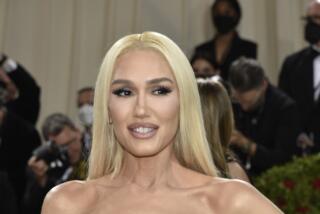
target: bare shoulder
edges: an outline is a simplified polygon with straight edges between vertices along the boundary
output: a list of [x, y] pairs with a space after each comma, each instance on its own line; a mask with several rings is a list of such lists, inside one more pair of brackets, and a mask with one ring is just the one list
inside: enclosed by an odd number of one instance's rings
[[51, 189], [47, 194], [44, 201], [42, 208], [42, 214], [47, 214], [62, 213], [71, 214], [75, 213], [79, 214], [84, 213], [89, 213], [92, 206], [97, 196], [97, 193], [90, 182], [86, 181], [70, 181], [59, 185]]
[[279, 214], [283, 213], [268, 199], [249, 183], [241, 180], [235, 179], [228, 179], [214, 178], [214, 181], [212, 183], [212, 187], [215, 191], [211, 194], [219, 194], [212, 198], [216, 200], [219, 198], [221, 207], [225, 213], [233, 213], [242, 214], [240, 213], [249, 214], [253, 214], [257, 213], [262, 214]]

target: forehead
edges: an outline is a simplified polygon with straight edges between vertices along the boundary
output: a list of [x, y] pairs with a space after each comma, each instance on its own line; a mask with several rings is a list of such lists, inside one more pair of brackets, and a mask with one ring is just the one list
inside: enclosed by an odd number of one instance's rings
[[71, 140], [73, 140], [76, 136], [77, 135], [77, 131], [73, 130], [69, 127], [67, 126], [65, 126], [59, 134], [54, 136], [49, 136], [49, 139], [54, 141], [55, 142], [60, 145], [63, 144], [67, 143]]
[[313, 1], [313, 2], [309, 4], [307, 11], [308, 14], [311, 15], [316, 15], [320, 16], [320, 1]]
[[93, 103], [94, 95], [94, 91], [92, 90], [87, 90], [89, 91], [84, 91], [78, 94], [77, 103], [78, 101], [78, 106], [80, 106], [84, 104], [91, 103]]
[[235, 12], [234, 8], [232, 6], [229, 2], [225, 1], [219, 1], [215, 6], [214, 11], [217, 12], [221, 12], [230, 11]]
[[144, 49], [142, 50], [131, 50], [119, 56], [115, 64], [114, 74], [113, 79], [120, 78], [127, 78], [131, 79], [132, 78], [147, 79], [161, 77], [169, 77], [174, 79], [174, 76], [170, 66], [164, 56], [155, 50]]
[[79, 99], [88, 99], [92, 98], [92, 97], [94, 93], [93, 94], [93, 90], [86, 90], [88, 91], [84, 91], [80, 93], [79, 93], [78, 97], [79, 95]]
[[210, 63], [205, 59], [201, 58], [200, 58], [196, 60], [195, 60], [193, 64], [193, 66], [201, 66], [212, 67]]

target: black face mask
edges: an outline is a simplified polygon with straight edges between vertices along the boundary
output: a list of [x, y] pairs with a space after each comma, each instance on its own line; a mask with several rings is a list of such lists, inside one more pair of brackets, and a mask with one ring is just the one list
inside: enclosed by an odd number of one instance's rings
[[237, 19], [235, 17], [224, 15], [217, 15], [212, 17], [213, 21], [214, 24], [218, 32], [222, 34], [225, 34], [235, 29], [235, 28], [237, 24]]
[[305, 26], [305, 30], [304, 34], [305, 40], [309, 42], [311, 44], [315, 44], [319, 42], [320, 40], [320, 25], [317, 24], [310, 20], [308, 20], [306, 25]]

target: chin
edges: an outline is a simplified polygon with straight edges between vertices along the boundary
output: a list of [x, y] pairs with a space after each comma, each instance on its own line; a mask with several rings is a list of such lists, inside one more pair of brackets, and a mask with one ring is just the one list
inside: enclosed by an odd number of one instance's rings
[[134, 148], [131, 148], [125, 149], [128, 153], [135, 157], [140, 158], [150, 157], [158, 155], [160, 152], [164, 150], [164, 148], [162, 148], [156, 145], [141, 145], [146, 143], [145, 142], [139, 142], [140, 145], [138, 146], [134, 146]]

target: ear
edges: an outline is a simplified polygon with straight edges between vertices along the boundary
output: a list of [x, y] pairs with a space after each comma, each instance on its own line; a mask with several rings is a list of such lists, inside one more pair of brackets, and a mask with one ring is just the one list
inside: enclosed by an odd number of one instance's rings
[[267, 82], [269, 81], [265, 78], [262, 83], [262, 87], [263, 91], [266, 91], [267, 88], [269, 83]]
[[111, 125], [113, 122], [110, 116], [110, 114], [108, 118], [108, 123]]
[[108, 124], [112, 125], [111, 124], [113, 123], [110, 112], [109, 105], [108, 107], [108, 111], [107, 109], [108, 113], [107, 118]]

